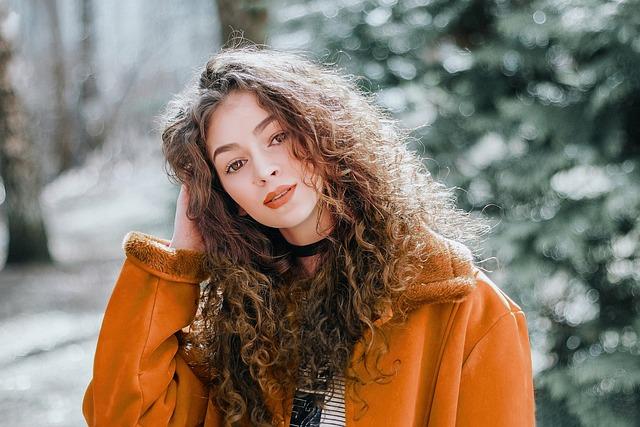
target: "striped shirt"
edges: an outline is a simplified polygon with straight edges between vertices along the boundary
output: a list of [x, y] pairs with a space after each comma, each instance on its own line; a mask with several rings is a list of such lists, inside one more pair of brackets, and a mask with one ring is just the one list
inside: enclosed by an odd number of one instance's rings
[[[344, 396], [345, 384], [342, 376], [336, 376], [331, 380], [329, 391], [320, 391], [301, 388], [297, 389], [293, 399], [292, 414], [290, 424], [291, 427], [317, 427], [338, 426], [343, 427], [346, 425], [345, 418], [345, 407]], [[324, 403], [324, 408], [315, 407], [314, 400], [315, 396], [321, 396]]]

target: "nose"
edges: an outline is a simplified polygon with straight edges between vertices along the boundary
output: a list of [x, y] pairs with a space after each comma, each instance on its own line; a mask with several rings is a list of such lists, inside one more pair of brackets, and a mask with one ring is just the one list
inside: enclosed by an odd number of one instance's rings
[[255, 178], [254, 182], [259, 185], [263, 185], [265, 183], [273, 177], [278, 176], [280, 172], [279, 166], [270, 159], [266, 158], [260, 159], [254, 158], [254, 168]]

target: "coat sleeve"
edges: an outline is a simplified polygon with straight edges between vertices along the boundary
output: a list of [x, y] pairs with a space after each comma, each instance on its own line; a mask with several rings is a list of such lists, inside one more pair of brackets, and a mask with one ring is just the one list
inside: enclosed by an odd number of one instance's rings
[[535, 426], [535, 408], [530, 345], [525, 317], [523, 311], [513, 311], [503, 314], [476, 344], [464, 363], [462, 368], [459, 399], [455, 426], [469, 426], [490, 425], [494, 427], [509, 426], [517, 426], [522, 427]]
[[189, 250], [168, 248], [169, 241], [137, 232], [129, 232], [123, 242], [126, 257], [106, 309], [98, 338], [93, 369], [93, 376], [84, 395], [83, 414], [89, 426], [202, 426], [208, 405], [208, 390], [178, 352], [177, 332], [192, 322], [196, 312], [199, 295], [199, 283], [207, 277], [203, 269], [203, 254]]

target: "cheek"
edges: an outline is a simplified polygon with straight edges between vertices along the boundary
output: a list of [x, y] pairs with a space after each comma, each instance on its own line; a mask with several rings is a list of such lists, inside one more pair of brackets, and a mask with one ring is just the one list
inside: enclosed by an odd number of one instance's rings
[[321, 193], [323, 188], [323, 180], [321, 176], [315, 172], [317, 171], [312, 164], [307, 164], [303, 169], [303, 175], [308, 183], [316, 192]]
[[314, 166], [310, 163], [306, 162], [304, 163], [294, 158], [290, 158], [289, 166], [295, 170], [299, 178], [310, 184], [315, 173]]
[[236, 182], [228, 182], [223, 184], [223, 188], [227, 193], [237, 204], [246, 209], [247, 205], [247, 201], [251, 198], [246, 189], [247, 187], [240, 184]]

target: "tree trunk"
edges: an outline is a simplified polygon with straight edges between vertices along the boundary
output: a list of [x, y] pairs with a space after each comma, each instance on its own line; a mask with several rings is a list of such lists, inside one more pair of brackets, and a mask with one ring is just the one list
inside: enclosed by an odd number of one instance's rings
[[96, 77], [94, 60], [95, 54], [95, 30], [93, 5], [92, 0], [80, 0], [81, 22], [81, 39], [79, 49], [79, 62], [81, 73], [78, 77], [80, 81], [77, 104], [77, 126], [80, 158], [84, 159], [91, 152], [101, 147], [105, 140], [105, 113], [101, 104]]
[[55, 110], [55, 128], [53, 138], [53, 142], [58, 159], [57, 172], [59, 174], [75, 165], [76, 161], [71, 133], [72, 127], [72, 120], [66, 100], [66, 80], [64, 46], [62, 40], [58, 11], [58, 0], [44, 0], [44, 5], [48, 16], [50, 29], [51, 41], [51, 58], [53, 66], [54, 90], [54, 97], [53, 102]]
[[[264, 2], [257, 0], [216, 0], [217, 4], [219, 19], [222, 30], [222, 36], [223, 44], [227, 43], [234, 37], [242, 34], [243, 38], [257, 44], [261, 44], [265, 42], [268, 13], [267, 7]], [[232, 45], [236, 46], [239, 44], [234, 42]]]
[[[6, 194], [6, 205], [9, 241], [6, 264], [35, 261], [50, 261], [46, 232], [39, 203], [41, 187], [36, 151], [26, 132], [27, 124], [18, 99], [12, 87], [7, 69], [12, 57], [11, 45], [0, 32], [0, 167]], [[4, 20], [4, 10], [0, 10], [0, 20]]]

